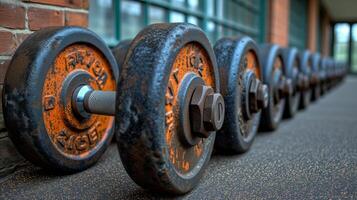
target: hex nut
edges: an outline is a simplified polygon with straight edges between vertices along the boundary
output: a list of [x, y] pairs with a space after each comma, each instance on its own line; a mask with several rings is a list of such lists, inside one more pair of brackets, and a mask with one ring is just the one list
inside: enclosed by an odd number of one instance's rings
[[261, 109], [266, 108], [268, 106], [269, 96], [269, 89], [267, 85], [265, 84], [261, 84], [261, 82], [258, 88], [258, 92], [257, 99], [258, 108]]
[[250, 83], [251, 83], [249, 87], [249, 108], [252, 113], [258, 112], [259, 109], [257, 103], [258, 90], [260, 82], [258, 79], [254, 78], [253, 78]]
[[224, 100], [221, 94], [217, 93], [213, 94], [211, 94], [207, 95], [204, 106], [203, 118], [204, 126], [206, 131], [214, 131], [218, 130], [222, 127], [224, 119], [225, 109]]
[[206, 96], [214, 94], [213, 88], [202, 85], [201, 85], [197, 87], [196, 87], [193, 94], [190, 104], [190, 118], [192, 131], [198, 135], [200, 137], [208, 138], [206, 137], [208, 137], [210, 133], [205, 129], [203, 122], [203, 118], [204, 114], [203, 115]]

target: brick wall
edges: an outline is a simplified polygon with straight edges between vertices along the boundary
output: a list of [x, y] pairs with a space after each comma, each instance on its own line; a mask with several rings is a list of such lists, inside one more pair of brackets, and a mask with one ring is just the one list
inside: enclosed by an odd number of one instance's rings
[[317, 30], [318, 26], [319, 10], [319, 1], [317, 0], [309, 0], [308, 3], [308, 37], [307, 46], [310, 51], [315, 52], [317, 49]]
[[329, 13], [325, 13], [325, 14], [321, 23], [322, 23], [321, 38], [322, 43], [321, 50], [322, 55], [326, 56], [330, 56], [331, 52], [330, 42], [332, 37], [331, 32], [332, 27], [331, 26], [331, 20], [328, 14]]
[[289, 24], [289, 0], [272, 0], [270, 1], [269, 10], [269, 23], [268, 40], [269, 42], [278, 44], [285, 47], [288, 46]]
[[[73, 25], [87, 27], [88, 23], [88, 14], [89, 0], [0, 0], [0, 95], [2, 92], [3, 84], [8, 65], [15, 50], [28, 35], [39, 29], [51, 26], [60, 26]], [[4, 176], [19, 166], [23, 165], [24, 161], [21, 156], [18, 155], [9, 139], [3, 122], [1, 100], [1, 94], [0, 96], [0, 177]]]

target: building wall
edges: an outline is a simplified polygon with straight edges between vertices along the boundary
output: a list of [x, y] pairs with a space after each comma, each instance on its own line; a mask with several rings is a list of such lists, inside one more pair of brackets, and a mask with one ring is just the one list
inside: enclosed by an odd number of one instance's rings
[[317, 31], [318, 27], [319, 11], [319, 1], [317, 0], [309, 0], [308, 3], [308, 42], [307, 46], [310, 51], [315, 52], [316, 52], [317, 48]]
[[[89, 4], [88, 0], [7, 0], [0, 0], [0, 95], [2, 91], [5, 75], [12, 56], [15, 50], [28, 35], [42, 28], [52, 26], [61, 26], [74, 25], [87, 27], [88, 23], [88, 10]], [[0, 177], [10, 172], [19, 166], [26, 163], [22, 157], [18, 155], [8, 137], [3, 121], [2, 115], [1, 94], [0, 97]]]
[[326, 12], [325, 15], [324, 14], [321, 24], [322, 22], [321, 40], [321, 54], [325, 56], [330, 56], [331, 54], [331, 44], [332, 34], [331, 36], [332, 30], [331, 24], [330, 22], [331, 20], [328, 14]]
[[284, 47], [288, 47], [289, 23], [289, 0], [272, 0], [270, 1], [269, 10], [269, 17], [268, 38], [268, 42], [278, 44]]

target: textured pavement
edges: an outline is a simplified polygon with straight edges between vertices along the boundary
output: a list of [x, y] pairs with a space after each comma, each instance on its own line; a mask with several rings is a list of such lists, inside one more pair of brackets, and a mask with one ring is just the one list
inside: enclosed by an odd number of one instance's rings
[[[188, 194], [178, 198], [187, 199], [345, 199], [357, 199], [357, 77], [349, 77], [344, 83], [326, 95], [316, 103], [311, 104], [306, 111], [299, 112], [294, 119], [283, 121], [278, 130], [271, 133], [259, 133], [250, 151], [242, 155], [232, 156], [213, 155], [204, 177], [196, 188]], [[0, 199], [139, 199], [174, 198], [172, 197], [156, 195], [143, 190], [128, 177], [120, 161], [116, 146], [112, 145], [98, 164], [86, 171], [73, 175], [61, 176], [53, 175], [33, 166], [28, 166], [5, 178], [0, 180]]]

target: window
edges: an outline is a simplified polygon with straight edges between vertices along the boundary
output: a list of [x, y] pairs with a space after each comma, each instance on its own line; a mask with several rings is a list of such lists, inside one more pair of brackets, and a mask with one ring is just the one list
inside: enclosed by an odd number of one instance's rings
[[351, 71], [353, 73], [357, 73], [357, 24], [353, 24], [352, 29], [352, 50], [351, 54], [352, 58]]
[[261, 42], [264, 40], [265, 14], [266, 0], [91, 0], [89, 17], [90, 25], [89, 27], [96, 32], [111, 46], [115, 45], [120, 40], [133, 38], [141, 29], [150, 24], [161, 22], [188, 22], [200, 26], [206, 33], [212, 43], [224, 36], [236, 36], [239, 34], [246, 34]]
[[289, 46], [295, 47], [301, 50], [306, 49], [307, 37], [307, 31], [308, 27], [307, 26], [308, 22], [307, 15], [306, 10], [307, 12], [307, 1], [305, 0], [292, 0], [290, 1], [289, 28]]
[[333, 29], [333, 55], [334, 59], [347, 63], [350, 67], [350, 72], [357, 74], [357, 23], [344, 22], [342, 23], [343, 22], [334, 24]]
[[89, 11], [90, 14], [89, 27], [93, 29], [103, 38], [105, 38], [108, 43], [115, 43], [116, 41], [115, 28], [114, 23], [114, 17], [113, 2], [110, 0], [102, 0], [100, 1], [90, 1], [91, 5]]
[[345, 23], [338, 23], [340, 24], [336, 24], [334, 28], [334, 36], [335, 40], [334, 45], [334, 58], [339, 61], [343, 61], [346, 62], [348, 61], [349, 43], [350, 28], [349, 24]]

